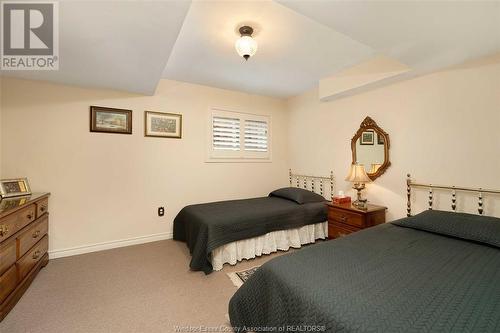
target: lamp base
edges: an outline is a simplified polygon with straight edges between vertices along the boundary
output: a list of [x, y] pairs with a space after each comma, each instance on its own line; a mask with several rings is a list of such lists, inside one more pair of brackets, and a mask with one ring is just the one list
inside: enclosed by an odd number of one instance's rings
[[367, 199], [359, 199], [361, 200], [357, 200], [352, 203], [353, 206], [359, 209], [367, 209]]
[[367, 199], [362, 199], [361, 191], [365, 188], [365, 184], [363, 183], [356, 183], [353, 185], [353, 189], [357, 190], [357, 200], [352, 203], [353, 206], [359, 209], [366, 209], [367, 205]]

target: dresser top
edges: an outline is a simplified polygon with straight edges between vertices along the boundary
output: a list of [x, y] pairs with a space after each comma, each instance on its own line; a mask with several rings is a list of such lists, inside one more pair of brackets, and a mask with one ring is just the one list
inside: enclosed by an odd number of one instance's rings
[[343, 209], [360, 213], [368, 213], [376, 211], [385, 210], [387, 209], [387, 207], [370, 204], [367, 204], [367, 205], [365, 209], [361, 209], [356, 207], [351, 204], [353, 203], [341, 204], [334, 204], [330, 202], [329, 201], [328, 206], [335, 208]]
[[1, 199], [0, 204], [0, 217], [5, 216], [22, 208], [22, 207], [35, 202], [41, 199], [50, 195], [50, 193], [45, 192], [43, 193], [34, 193], [30, 195], [9, 198], [5, 198]]

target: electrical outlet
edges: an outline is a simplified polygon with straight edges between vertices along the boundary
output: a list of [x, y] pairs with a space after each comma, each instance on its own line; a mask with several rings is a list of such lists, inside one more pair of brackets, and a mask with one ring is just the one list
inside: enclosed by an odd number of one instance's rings
[[165, 211], [164, 207], [159, 207], [158, 210], [158, 216], [162, 217], [163, 216], [164, 216]]

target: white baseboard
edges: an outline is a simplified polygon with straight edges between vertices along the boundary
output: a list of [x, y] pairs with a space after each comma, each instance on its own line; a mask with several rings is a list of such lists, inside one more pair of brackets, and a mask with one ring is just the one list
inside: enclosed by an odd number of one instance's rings
[[164, 232], [166, 233], [161, 233], [118, 240], [99, 243], [75, 247], [63, 249], [59, 249], [48, 251], [49, 255], [49, 259], [52, 259], [65, 257], [94, 252], [99, 251], [128, 246], [158, 241], [167, 239], [171, 239], [173, 236], [172, 232]]

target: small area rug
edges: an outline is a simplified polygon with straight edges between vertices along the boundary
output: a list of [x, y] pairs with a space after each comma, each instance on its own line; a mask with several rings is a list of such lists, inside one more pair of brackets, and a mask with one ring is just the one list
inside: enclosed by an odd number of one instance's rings
[[228, 276], [234, 285], [239, 288], [240, 287], [251, 277], [260, 266], [256, 266], [242, 271], [227, 273]]

